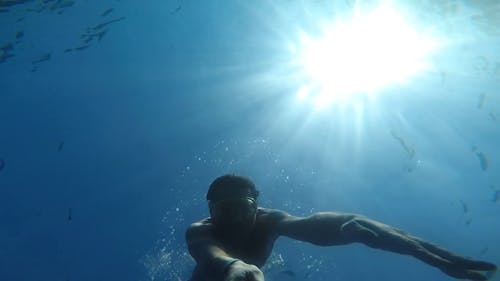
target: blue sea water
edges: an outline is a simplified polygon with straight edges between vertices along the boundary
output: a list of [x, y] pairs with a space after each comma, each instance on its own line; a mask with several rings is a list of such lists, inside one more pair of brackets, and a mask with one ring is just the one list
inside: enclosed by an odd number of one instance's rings
[[[411, 22], [419, 22], [423, 30], [448, 42], [431, 56], [432, 67], [406, 81], [389, 86], [368, 98], [361, 95], [319, 111], [297, 100], [295, 95], [302, 82], [289, 47], [298, 44], [301, 32], [317, 35], [323, 23], [353, 12], [357, 4], [375, 5], [376, 1], [248, 1], [132, 0], [35, 1], [14, 4], [0, 3], [0, 281], [44, 280], [187, 280], [195, 264], [185, 248], [184, 231], [190, 223], [208, 216], [205, 193], [212, 179], [226, 173], [238, 173], [252, 178], [260, 191], [259, 205], [305, 216], [321, 210], [359, 213], [404, 230], [463, 255], [500, 264], [500, 163], [500, 6], [498, 1], [397, 1]], [[447, 280], [451, 278], [413, 258], [355, 245], [325, 248], [280, 237], [264, 270], [267, 280], [339, 280]]]

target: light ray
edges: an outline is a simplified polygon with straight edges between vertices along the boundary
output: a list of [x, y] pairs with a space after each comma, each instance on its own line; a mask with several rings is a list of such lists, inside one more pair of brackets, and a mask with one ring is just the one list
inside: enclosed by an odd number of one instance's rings
[[[302, 47], [300, 54], [300, 63], [306, 73], [307, 80], [299, 92], [302, 99], [306, 98], [314, 104], [324, 107], [332, 103], [346, 100], [355, 93], [375, 94], [388, 85], [404, 81], [430, 67], [428, 56], [437, 46], [436, 41], [418, 32], [403, 19], [392, 6], [386, 3], [379, 6], [369, 13], [358, 12], [350, 20], [339, 20], [331, 26], [324, 29], [322, 38], [313, 38], [306, 34], [299, 36]], [[310, 93], [304, 93], [304, 89], [310, 89]]]

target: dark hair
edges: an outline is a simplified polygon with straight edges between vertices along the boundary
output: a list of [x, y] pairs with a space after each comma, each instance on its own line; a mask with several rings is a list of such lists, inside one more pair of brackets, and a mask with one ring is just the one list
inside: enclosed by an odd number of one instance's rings
[[257, 199], [259, 193], [256, 188], [253, 182], [249, 179], [245, 177], [233, 174], [227, 174], [217, 178], [212, 182], [206, 195], [206, 199], [210, 201], [217, 201], [221, 199], [229, 197], [229, 196], [241, 194], [246, 192], [251, 198]]

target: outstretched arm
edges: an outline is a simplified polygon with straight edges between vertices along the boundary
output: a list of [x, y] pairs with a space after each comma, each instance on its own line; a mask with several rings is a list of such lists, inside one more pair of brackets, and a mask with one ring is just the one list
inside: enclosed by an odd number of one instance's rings
[[446, 250], [407, 233], [392, 227], [359, 215], [328, 212], [314, 214], [308, 217], [296, 217], [283, 213], [277, 229], [279, 234], [318, 245], [326, 246], [347, 244], [357, 242], [365, 244], [371, 247], [406, 255], [410, 255], [432, 266], [436, 267], [450, 276], [461, 279], [482, 280], [487, 280], [486, 276], [479, 271], [494, 271], [498, 268], [491, 263], [469, 259], [452, 253]]

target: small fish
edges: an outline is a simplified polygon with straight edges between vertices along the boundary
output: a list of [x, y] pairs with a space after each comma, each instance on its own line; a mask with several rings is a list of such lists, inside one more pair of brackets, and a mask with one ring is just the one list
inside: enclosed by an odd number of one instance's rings
[[445, 71], [441, 71], [440, 74], [441, 79], [441, 83], [444, 83], [446, 81], [447, 73]]
[[106, 10], [101, 14], [101, 17], [104, 17], [108, 15], [115, 9], [112, 8], [110, 8]]
[[410, 159], [413, 159], [415, 155], [415, 149], [406, 143], [406, 142], [403, 138], [398, 135], [392, 130], [391, 129], [391, 134], [400, 144], [407, 153]]
[[95, 38], [97, 38], [98, 41], [101, 41], [103, 37], [104, 37], [107, 32], [107, 30], [105, 30], [95, 33], [90, 33], [86, 34], [81, 38], [85, 38], [85, 35], [87, 38], [82, 41], [86, 44], [88, 44]]
[[11, 43], [7, 43], [3, 45], [0, 45], [0, 50], [2, 50], [6, 52], [12, 50], [13, 50], [13, 44]]
[[473, 219], [468, 219], [465, 221], [465, 225], [468, 226], [471, 224], [472, 220]]
[[497, 117], [495, 113], [491, 112], [490, 112], [489, 117], [490, 115], [490, 119], [493, 121], [496, 121], [497, 119]]
[[46, 9], [46, 6], [43, 6], [37, 9], [33, 8], [30, 8], [26, 9], [26, 11], [40, 13]]
[[32, 64], [37, 64], [42, 62], [47, 61], [51, 59], [51, 54], [49, 53], [47, 53], [43, 55], [39, 58], [33, 61], [32, 60]]
[[172, 10], [170, 14], [174, 14], [178, 12], [182, 9], [182, 6], [181, 5], [177, 6], [174, 10]]
[[485, 103], [486, 98], [486, 94], [485, 93], [481, 93], [479, 96], [477, 107], [478, 109], [482, 109]]
[[1, 0], [0, 3], [0, 7], [6, 7], [13, 6], [15, 5], [24, 3], [30, 1], [28, 0]]
[[80, 51], [85, 49], [89, 47], [91, 45], [85, 45], [78, 47], [74, 48], [75, 51]]
[[2, 171], [5, 167], [5, 162], [1, 157], [0, 159], [0, 171]]
[[89, 36], [84, 40], [82, 41], [86, 44], [88, 44], [93, 40], [93, 36]]
[[92, 28], [93, 30], [97, 30], [102, 28], [110, 24], [115, 23], [121, 21], [125, 19], [125, 17], [119, 17], [121, 18], [111, 20], [106, 22], [101, 23], [97, 25]]
[[284, 271], [280, 271], [279, 274], [283, 274], [293, 277], [297, 276], [296, 275], [296, 273], [294, 271], [290, 270], [282, 270]]
[[496, 75], [500, 74], [500, 62], [497, 62], [495, 66], [494, 73], [494, 75]]
[[465, 215], [468, 211], [468, 207], [466, 203], [464, 201], [460, 200], [461, 205], [462, 203], [462, 208]]
[[24, 32], [22, 31], [18, 31], [16, 34], [15, 38], [18, 40], [24, 37]]
[[489, 64], [489, 62], [486, 57], [482, 56], [478, 56], [475, 60], [475, 65], [474, 67], [476, 71], [482, 72], [488, 70]]
[[55, 11], [53, 10], [67, 8], [72, 6], [76, 3], [74, 1], [70, 1], [66, 0], [67, 1], [61, 0], [58, 1], [50, 7], [50, 10]]
[[10, 59], [9, 58], [14, 56], [13, 54], [9, 54], [8, 52], [3, 49], [0, 48], [0, 63], [2, 63], [6, 61], [8, 60], [6, 59]]
[[64, 52], [65, 53], [67, 53], [73, 51], [73, 49], [71, 48], [67, 48], [69, 49], [65, 49]]
[[70, 221], [72, 220], [72, 208], [69, 208], [68, 211], [68, 215], [67, 220]]
[[492, 201], [496, 203], [500, 203], [500, 190], [496, 190], [493, 195]]
[[489, 248], [488, 250], [488, 247], [484, 247], [480, 252], [480, 253], [478, 254], [483, 255], [488, 252]]
[[101, 41], [102, 39], [106, 34], [107, 32], [107, 30], [105, 30], [98, 33], [94, 35], [97, 36], [98, 39], [96, 40]]
[[489, 166], [488, 161], [485, 154], [481, 152], [476, 152], [476, 156], [477, 156], [480, 162], [481, 169], [484, 171], [486, 171], [487, 170]]
[[62, 151], [62, 150], [64, 146], [64, 141], [61, 141], [58, 146], [58, 152]]

